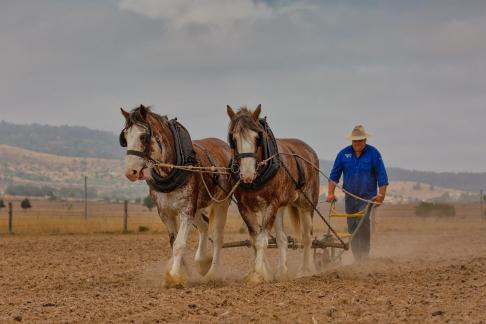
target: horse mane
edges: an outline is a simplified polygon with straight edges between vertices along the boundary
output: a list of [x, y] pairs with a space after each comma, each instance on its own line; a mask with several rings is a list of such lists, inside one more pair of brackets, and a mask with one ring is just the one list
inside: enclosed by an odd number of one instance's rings
[[235, 116], [231, 121], [229, 127], [229, 133], [242, 133], [248, 130], [252, 130], [256, 132], [262, 132], [263, 129], [259, 122], [254, 120], [252, 111], [245, 106], [240, 107]]
[[151, 111], [151, 106], [145, 106], [141, 105], [141, 106], [135, 108], [131, 110], [128, 117], [126, 121], [125, 129], [129, 128], [132, 126], [136, 124], [146, 125], [147, 124], [147, 120], [143, 117], [141, 112], [142, 106], [147, 112], [147, 116], [152, 116], [158, 122], [162, 125], [167, 125], [168, 123], [168, 117], [165, 115], [160, 115]]

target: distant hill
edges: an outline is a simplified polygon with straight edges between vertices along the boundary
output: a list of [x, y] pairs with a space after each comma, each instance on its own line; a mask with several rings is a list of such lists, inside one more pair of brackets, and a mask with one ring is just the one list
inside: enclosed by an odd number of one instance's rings
[[84, 176], [88, 176], [88, 193], [91, 198], [112, 199], [141, 198], [148, 194], [148, 188], [144, 182], [133, 183], [128, 181], [123, 174], [123, 162], [119, 159], [107, 159], [76, 157], [69, 157], [37, 152], [21, 148], [0, 144], [0, 191], [11, 195], [30, 196], [49, 196], [63, 198], [82, 198], [84, 194]]
[[28, 125], [19, 125], [0, 121], [0, 144], [5, 144], [39, 152], [65, 156], [80, 157], [89, 157], [111, 159], [118, 159], [122, 157], [122, 151], [118, 144], [118, 140], [115, 134], [109, 132], [74, 126], [49, 126], [36, 124]]
[[[33, 151], [66, 157], [94, 158], [116, 160], [120, 163], [124, 153], [123, 149], [119, 147], [117, 136], [113, 133], [81, 127], [69, 126], [47, 126], [35, 124], [31, 125], [19, 125], [0, 121], [0, 144], [4, 144]], [[439, 187], [472, 192], [478, 192], [481, 188], [486, 189], [486, 173], [465, 173], [418, 171], [408, 170], [400, 168], [388, 168], [390, 181], [404, 181], [421, 183]], [[328, 175], [333, 163], [329, 160], [321, 160], [321, 168]], [[0, 153], [0, 162], [4, 159]], [[36, 177], [36, 175], [27, 175], [31, 177]]]
[[[457, 173], [451, 172], [440, 172], [422, 171], [408, 170], [400, 168], [390, 167], [387, 170], [390, 181], [404, 181], [422, 183], [434, 186], [459, 190], [473, 192], [477, 192], [481, 189], [486, 189], [486, 173], [473, 173], [461, 172]], [[320, 160], [322, 170], [329, 174], [332, 167], [333, 161], [327, 160]]]

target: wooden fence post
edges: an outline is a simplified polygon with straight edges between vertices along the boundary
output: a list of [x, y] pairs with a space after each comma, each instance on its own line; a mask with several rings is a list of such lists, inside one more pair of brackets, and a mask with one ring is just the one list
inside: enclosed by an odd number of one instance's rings
[[12, 202], [9, 202], [8, 205], [8, 230], [9, 234], [13, 234], [12, 226], [13, 224], [13, 209]]
[[123, 231], [125, 234], [128, 230], [128, 200], [125, 200], [124, 203], [124, 208], [123, 225]]
[[481, 188], [480, 193], [480, 208], [481, 218], [479, 219], [484, 219], [486, 215], [485, 216], [483, 206], [484, 200], [483, 191]]

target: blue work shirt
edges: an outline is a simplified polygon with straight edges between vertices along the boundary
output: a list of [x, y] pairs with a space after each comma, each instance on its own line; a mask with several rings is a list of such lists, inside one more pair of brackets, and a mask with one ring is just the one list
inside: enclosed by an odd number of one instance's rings
[[358, 159], [351, 145], [340, 151], [337, 156], [330, 174], [330, 180], [339, 183], [342, 174], [344, 174], [343, 183], [343, 188], [348, 191], [365, 199], [370, 199], [377, 195], [377, 186], [381, 187], [388, 184], [388, 179], [384, 164], [382, 160], [380, 152], [374, 147], [367, 144]]

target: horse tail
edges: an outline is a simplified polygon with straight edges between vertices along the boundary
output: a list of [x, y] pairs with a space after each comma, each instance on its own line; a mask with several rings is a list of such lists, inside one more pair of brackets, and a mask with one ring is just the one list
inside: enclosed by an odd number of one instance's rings
[[289, 207], [288, 210], [289, 215], [290, 219], [291, 226], [294, 233], [297, 237], [300, 233], [300, 219], [299, 210], [295, 207]]

